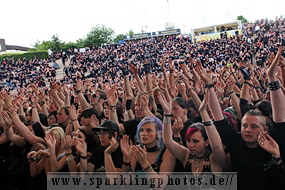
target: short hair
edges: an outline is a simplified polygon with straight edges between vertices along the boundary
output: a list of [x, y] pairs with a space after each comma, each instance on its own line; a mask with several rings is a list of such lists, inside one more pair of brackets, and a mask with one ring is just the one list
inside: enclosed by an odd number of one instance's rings
[[256, 116], [262, 118], [262, 120], [261, 124], [264, 128], [266, 125], [266, 120], [263, 114], [261, 114], [263, 113], [259, 111], [254, 109], [250, 109], [252, 110], [247, 111], [244, 116], [244, 117], [247, 116]]
[[140, 91], [137, 95], [135, 99], [136, 101], [140, 99], [142, 95], [147, 94], [149, 98], [149, 101], [148, 106], [153, 106], [153, 101], [154, 101], [151, 95], [148, 93], [144, 91]]
[[93, 114], [94, 115], [98, 118], [98, 114], [96, 110], [93, 108], [88, 108], [84, 110], [83, 110], [80, 115], [81, 119], [82, 117], [86, 118], [90, 118]]
[[143, 145], [141, 141], [140, 134], [140, 130], [143, 125], [149, 123], [151, 123], [155, 125], [155, 127], [157, 134], [157, 146], [159, 149], [163, 149], [164, 148], [164, 144], [161, 133], [162, 131], [163, 126], [161, 120], [155, 117], [151, 116], [146, 116], [148, 117], [144, 117], [138, 125], [137, 128], [136, 136], [137, 140], [140, 145]]
[[191, 138], [192, 135], [196, 132], [200, 131], [205, 142], [206, 140], [207, 142], [208, 138], [207, 133], [206, 133], [204, 125], [201, 123], [198, 122], [193, 124], [187, 129], [185, 136], [185, 141], [186, 141]]
[[105, 100], [107, 100], [107, 97], [106, 92], [100, 89], [96, 89], [95, 92], [99, 92], [100, 94], [99, 100], [100, 98], [101, 100], [101, 98]]
[[268, 116], [266, 117], [272, 118], [272, 106], [270, 102], [265, 100], [263, 100], [255, 104], [255, 106], [263, 115], [264, 116]]
[[63, 106], [59, 108], [64, 110], [66, 115], [69, 115], [69, 110], [70, 106]]

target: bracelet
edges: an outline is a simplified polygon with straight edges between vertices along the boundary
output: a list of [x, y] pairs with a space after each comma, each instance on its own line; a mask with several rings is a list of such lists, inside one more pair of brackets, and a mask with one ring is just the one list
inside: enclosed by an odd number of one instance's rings
[[142, 169], [143, 171], [149, 173], [152, 169], [151, 165], [148, 165], [146, 168]]
[[207, 122], [202, 122], [205, 127], [208, 126], [209, 126], [213, 125], [213, 121], [211, 120]]
[[37, 107], [33, 106], [32, 105], [32, 109]]
[[174, 116], [173, 112], [172, 114], [164, 114], [164, 117], [173, 117]]
[[174, 70], [170, 70], [170, 73], [174, 73]]
[[65, 154], [65, 156], [69, 156], [72, 155], [72, 151], [71, 153]]
[[70, 121], [73, 122], [79, 119], [74, 119]]
[[82, 92], [81, 90], [76, 90], [75, 93], [78, 94]]
[[181, 139], [183, 138], [179, 137], [174, 138], [173, 136], [173, 140], [176, 142], [181, 142], [183, 140]]
[[9, 124], [4, 128], [7, 130], [12, 127], [13, 124], [11, 123]]
[[230, 95], [235, 92], [233, 91], [227, 93]]
[[129, 74], [129, 70], [126, 68], [121, 68], [123, 75], [128, 75]]
[[87, 154], [86, 156], [80, 156], [81, 159], [87, 159], [88, 158]]
[[129, 110], [131, 109], [132, 101], [133, 100], [127, 100], [126, 103], [126, 109]]
[[274, 82], [270, 82], [268, 83], [269, 89], [270, 90], [272, 91], [277, 90], [281, 88], [279, 80], [278, 80]]
[[212, 83], [210, 84], [205, 84], [204, 88], [208, 88], [209, 89], [214, 87], [214, 84]]
[[46, 103], [44, 102], [41, 102], [39, 103], [41, 107], [42, 106]]
[[254, 85], [246, 81], [242, 83], [247, 84], [250, 86], [254, 86]]
[[125, 166], [130, 166], [130, 162], [124, 162], [123, 160], [122, 164]]
[[33, 162], [38, 160], [38, 158], [36, 156], [35, 158], [31, 158], [30, 157], [29, 162]]
[[263, 170], [265, 171], [271, 168], [273, 165], [278, 166], [281, 164], [282, 164], [282, 160], [281, 157], [276, 158], [272, 157], [272, 158], [266, 165], [265, 163], [266, 168]]
[[171, 124], [171, 117], [164, 117], [163, 120], [163, 124]]
[[43, 156], [43, 158], [50, 158], [50, 156]]
[[118, 106], [114, 105], [116, 106], [109, 106], [109, 108], [116, 108]]

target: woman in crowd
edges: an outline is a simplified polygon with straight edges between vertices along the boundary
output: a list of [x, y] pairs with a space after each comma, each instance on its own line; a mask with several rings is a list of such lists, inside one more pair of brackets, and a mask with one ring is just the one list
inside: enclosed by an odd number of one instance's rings
[[[179, 144], [173, 140], [172, 135], [171, 125], [170, 118], [173, 114], [172, 113], [171, 104], [167, 104], [167, 103], [160, 93], [160, 102], [163, 107], [165, 112], [164, 117], [164, 126], [163, 135], [165, 144], [173, 156], [174, 156], [183, 163], [185, 171], [194, 173], [194, 175], [198, 175], [202, 172], [211, 172], [217, 174], [223, 171], [223, 166], [225, 162], [226, 156], [223, 147], [221, 139], [215, 127], [206, 110], [208, 98], [207, 94], [204, 100], [200, 107], [200, 112], [203, 122], [204, 123], [196, 123], [192, 125], [188, 128], [185, 137], [186, 142], [187, 140], [187, 148]], [[177, 121], [181, 123], [180, 126], [181, 127], [182, 121], [178, 117]]]

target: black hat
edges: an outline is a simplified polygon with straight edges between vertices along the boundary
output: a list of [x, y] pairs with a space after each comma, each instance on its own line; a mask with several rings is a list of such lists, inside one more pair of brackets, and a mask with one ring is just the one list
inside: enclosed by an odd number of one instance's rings
[[117, 123], [111, 120], [105, 120], [105, 121], [101, 123], [98, 127], [92, 128], [92, 131], [107, 130], [112, 130], [119, 133], [120, 131], [119, 132], [119, 127]]

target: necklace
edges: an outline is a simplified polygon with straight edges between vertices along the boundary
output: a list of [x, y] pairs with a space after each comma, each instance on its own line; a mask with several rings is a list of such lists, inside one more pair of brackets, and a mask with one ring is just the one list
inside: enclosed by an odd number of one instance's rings
[[[196, 170], [196, 172], [198, 172], [200, 164], [202, 161], [203, 159], [203, 166], [204, 164], [204, 159], [207, 160], [205, 159], [209, 156], [210, 152], [208, 151], [203, 155], [205, 156], [199, 157], [198, 157], [194, 155], [190, 154], [190, 162], [196, 165], [194, 165], [194, 166]], [[195, 160], [195, 164], [194, 162]]]
[[154, 152], [159, 150], [159, 149], [156, 144], [154, 147], [150, 148], [146, 147], [147, 152]]

